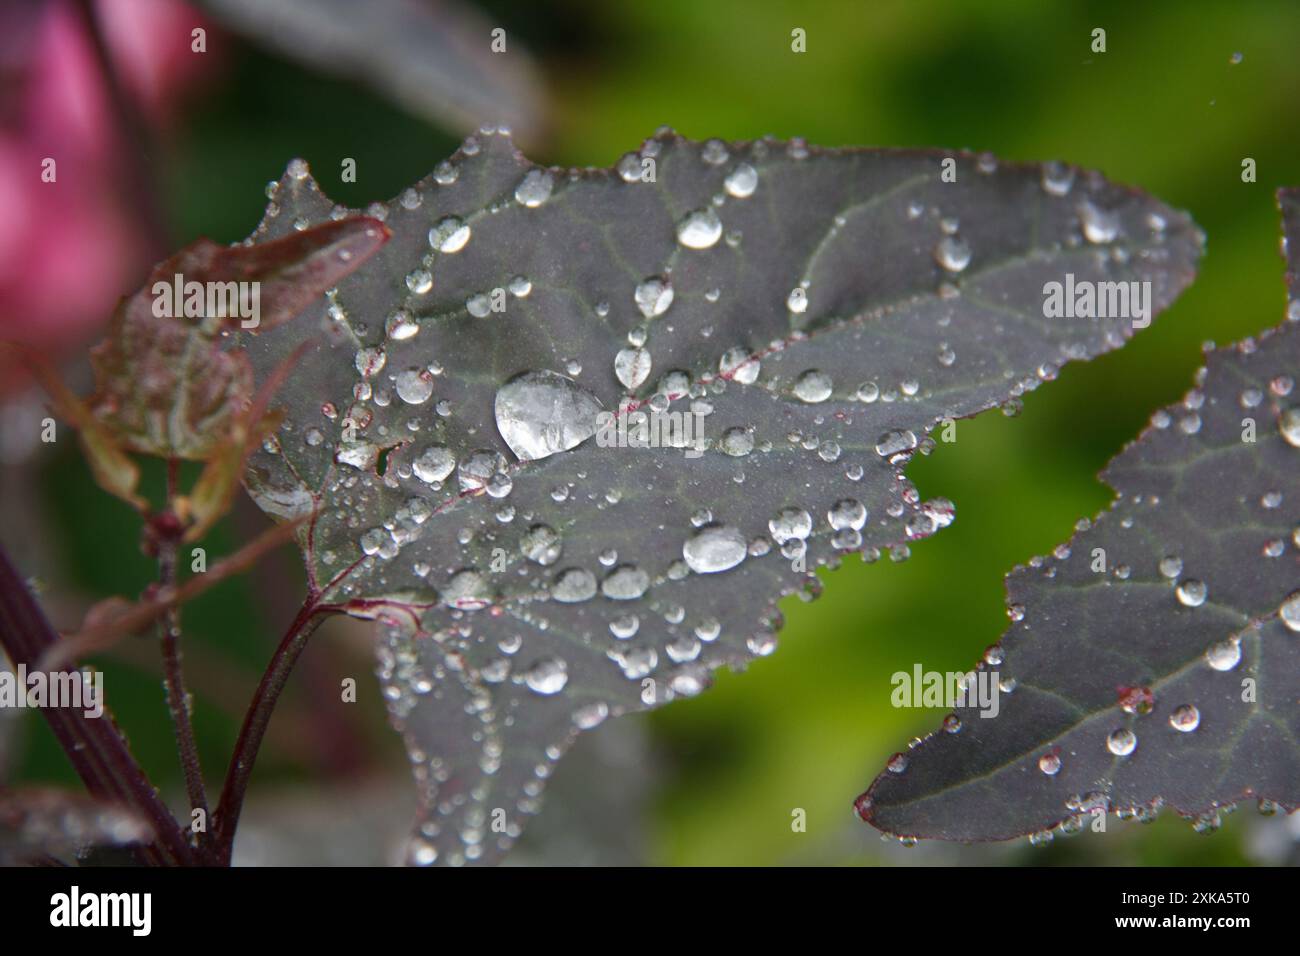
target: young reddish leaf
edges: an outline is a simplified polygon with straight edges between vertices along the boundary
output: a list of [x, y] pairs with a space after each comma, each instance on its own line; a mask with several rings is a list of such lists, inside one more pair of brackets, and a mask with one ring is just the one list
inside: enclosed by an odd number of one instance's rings
[[[154, 268], [144, 287], [118, 305], [105, 340], [91, 352], [98, 390], [88, 404], [127, 449], [161, 457], [205, 461], [221, 442], [254, 392], [252, 371], [242, 351], [231, 349], [225, 337], [235, 329], [257, 333], [288, 321], [373, 254], [388, 238], [386, 227], [372, 219], [354, 218], [293, 232], [270, 244], [224, 246], [202, 238]], [[180, 314], [193, 282], [203, 291], [201, 316]], [[208, 315], [208, 293], [223, 310]], [[248, 306], [249, 316], [238, 316], [236, 304]]]
[[282, 422], [283, 413], [269, 410], [270, 402], [306, 348], [305, 343], [286, 358], [261, 386], [255, 399], [234, 421], [231, 428], [211, 457], [191, 491], [175, 503], [182, 519], [191, 523], [183, 536], [186, 542], [199, 540], [216, 521], [228, 510], [251, 451], [269, 437]]
[[1013, 571], [1007, 582], [1013, 624], [979, 670], [995, 672], [1007, 689], [993, 718], [981, 720], [979, 705], [957, 709], [959, 732], [935, 732], [884, 771], [856, 804], [861, 817], [886, 832], [911, 837], [972, 841], [1075, 830], [1093, 814], [1110, 810], [1147, 818], [1166, 805], [1195, 820], [1200, 830], [1218, 827], [1220, 810], [1244, 799], [1258, 800], [1265, 813], [1300, 806], [1300, 406], [1300, 192], [1281, 191], [1290, 296], [1286, 323], [1260, 337], [1212, 352], [1184, 401], [1154, 414], [1151, 425], [1108, 466], [1102, 476], [1119, 494], [1111, 507], [1054, 553]]
[[50, 397], [56, 413], [77, 430], [81, 446], [96, 483], [104, 490], [141, 510], [147, 509], [148, 503], [135, 493], [139, 479], [139, 467], [124, 453], [110, 430], [101, 424], [81, 400], [65, 385], [57, 371], [39, 354], [25, 346], [0, 342], [0, 354], [8, 353], [16, 357], [41, 384]]
[[[1151, 311], [1163, 309], [1190, 280], [1202, 240], [1189, 218], [1137, 192], [1063, 165], [1014, 165], [960, 153], [811, 148], [800, 142], [693, 143], [663, 131], [612, 169], [550, 170], [530, 164], [503, 135], [485, 132], [381, 210], [394, 240], [328, 297], [327, 322], [310, 312], [247, 343], [259, 376], [306, 339], [313, 344], [280, 395], [288, 416], [273, 442], [253, 453], [245, 483], [262, 508], [281, 517], [315, 512], [304, 547], [309, 577], [328, 606], [384, 622], [379, 668], [392, 718], [411, 752], [424, 803], [412, 861], [497, 861], [538, 806], [543, 780], [578, 733], [613, 715], [700, 693], [718, 666], [738, 667], [774, 649], [780, 597], [818, 587], [813, 570], [853, 554], [905, 549], [952, 521], [951, 502], [923, 502], [902, 471], [934, 424], [1000, 405], [1054, 376], [1060, 364], [1116, 348], [1133, 332], [1133, 317], [1047, 319], [1044, 284], [1065, 279], [1149, 282]], [[257, 242], [339, 213], [296, 161], [276, 188]], [[684, 448], [680, 431], [651, 447], [608, 447], [598, 414], [623, 408], [661, 412], [704, 432], [698, 448]]]

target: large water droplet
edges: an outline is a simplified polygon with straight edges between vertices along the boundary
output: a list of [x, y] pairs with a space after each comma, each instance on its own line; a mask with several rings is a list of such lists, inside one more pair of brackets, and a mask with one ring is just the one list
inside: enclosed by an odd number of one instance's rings
[[740, 564], [747, 555], [747, 543], [742, 533], [734, 527], [721, 525], [708, 525], [701, 529], [683, 544], [683, 556], [688, 566], [697, 573], [713, 573], [728, 570]]
[[576, 447], [596, 432], [596, 415], [604, 408], [596, 395], [565, 376], [546, 370], [526, 372], [514, 377], [498, 390], [495, 401], [496, 424], [503, 439], [520, 460], [538, 460]]

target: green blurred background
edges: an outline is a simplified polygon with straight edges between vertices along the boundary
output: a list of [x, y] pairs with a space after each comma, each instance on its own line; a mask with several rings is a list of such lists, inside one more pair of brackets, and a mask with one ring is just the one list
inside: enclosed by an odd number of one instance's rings
[[[586, 846], [582, 860], [696, 864], [1082, 863], [1203, 865], [1296, 861], [1287, 821], [1261, 821], [1247, 808], [1207, 838], [1170, 814], [1149, 826], [1113, 821], [1106, 835], [1087, 834], [1041, 848], [886, 845], [848, 810], [891, 752], [936, 726], [944, 712], [892, 709], [889, 676], [900, 669], [966, 670], [1005, 628], [1003, 573], [1069, 537], [1075, 520], [1105, 507], [1111, 494], [1094, 476], [1158, 408], [1188, 389], [1206, 340], [1223, 344], [1279, 323], [1285, 306], [1273, 189], [1300, 182], [1300, 3], [1102, 3], [1026, 0], [769, 3], [738, 0], [521, 4], [492, 1], [478, 9], [539, 61], [551, 104], [548, 131], [525, 148], [540, 163], [607, 166], [664, 123], [693, 138], [803, 137], [816, 144], [967, 147], [1014, 160], [1061, 159], [1100, 170], [1190, 211], [1210, 237], [1199, 279], [1182, 298], [1123, 350], [1065, 371], [1026, 399], [1020, 416], [982, 415], [909, 471], [923, 494], [955, 500], [958, 520], [899, 564], [846, 562], [815, 603], [789, 602], [778, 652], [738, 676], [723, 672], [711, 692], [648, 715], [611, 722], [609, 743], [584, 743], [558, 781], [520, 861], [568, 860], [563, 847]], [[201, 235], [232, 242], [247, 235], [262, 215], [264, 186], [296, 155], [306, 157], [334, 199], [355, 206], [396, 195], [454, 149], [460, 136], [415, 118], [358, 84], [310, 70], [231, 37], [222, 37], [225, 71], [190, 108], [157, 165], [165, 174], [165, 207], [177, 245]], [[253, 783], [251, 805], [279, 790], [345, 788], [360, 778], [400, 787], [405, 762], [369, 683], [350, 721], [324, 703], [336, 697], [337, 673], [369, 674], [363, 637], [323, 629], [303, 661]], [[295, 560], [283, 554], [265, 572], [225, 586], [185, 610], [188, 657], [198, 699], [198, 730], [210, 787], [216, 784], [237, 728], [240, 706], [294, 605]], [[47, 589], [89, 597], [137, 593], [154, 571], [137, 550], [134, 516], [93, 489], [70, 444], [42, 462], [36, 479], [48, 541]], [[149, 640], [109, 660], [112, 700], [140, 758], [172, 790], [180, 782]], [[31, 721], [19, 779], [70, 780], [66, 764], [44, 727]], [[260, 516], [241, 508], [211, 542], [210, 553], [225, 552], [262, 526]], [[623, 793], [594, 781], [620, 760], [630, 764]], [[357, 159], [357, 184], [332, 182], [343, 156]], [[1245, 156], [1258, 162], [1258, 183], [1240, 181]], [[1107, 30], [1107, 53], [1089, 50], [1094, 27]], [[791, 832], [792, 809], [807, 810], [808, 832]], [[794, 27], [807, 31], [807, 53], [789, 50]], [[610, 841], [575, 832], [603, 827], [622, 835]]]

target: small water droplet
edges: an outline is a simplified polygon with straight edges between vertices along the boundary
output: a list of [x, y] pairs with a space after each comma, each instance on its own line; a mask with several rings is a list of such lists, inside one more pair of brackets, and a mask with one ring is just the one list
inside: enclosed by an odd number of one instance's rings
[[630, 391], [634, 391], [642, 385], [650, 374], [652, 363], [651, 353], [643, 348], [631, 348], [621, 350], [615, 355], [614, 366], [615, 375], [623, 386]]
[[550, 198], [554, 185], [554, 177], [548, 172], [541, 169], [534, 169], [527, 172], [515, 189], [514, 194], [516, 201], [525, 207], [534, 208], [541, 206]]
[[1134, 732], [1126, 728], [1121, 728], [1112, 732], [1107, 739], [1107, 749], [1116, 756], [1127, 756], [1133, 753], [1137, 745], [1137, 738]]
[[1112, 242], [1119, 234], [1120, 220], [1117, 212], [1102, 210], [1090, 201], [1085, 200], [1077, 206], [1084, 235], [1090, 243], [1101, 244]]
[[727, 193], [736, 198], [747, 198], [753, 194], [758, 184], [758, 174], [754, 167], [747, 163], [739, 163], [727, 176], [724, 183]]
[[1043, 164], [1041, 178], [1042, 187], [1049, 195], [1060, 197], [1068, 194], [1074, 181], [1075, 175], [1074, 169], [1065, 164], [1054, 161]]
[[707, 249], [715, 245], [722, 233], [722, 224], [716, 212], [710, 207], [689, 212], [677, 225], [677, 238], [679, 243], [688, 248], [700, 250]]
[[407, 275], [405, 281], [408, 288], [413, 294], [422, 295], [427, 293], [432, 289], [433, 283], [432, 276], [427, 270], [421, 269], [417, 269]]
[[1162, 576], [1171, 580], [1177, 579], [1181, 573], [1183, 568], [1183, 563], [1180, 557], [1171, 555], [1162, 558], [1159, 564], [1159, 571]]
[[751, 356], [749, 350], [742, 347], [733, 347], [724, 353], [719, 362], [719, 371], [721, 375], [741, 384], [751, 384], [756, 381], [761, 369], [761, 362], [756, 358]]
[[1278, 425], [1280, 433], [1286, 442], [1293, 447], [1300, 448], [1300, 408], [1293, 407], [1283, 410], [1278, 417]]
[[1187, 579], [1180, 582], [1175, 589], [1178, 602], [1184, 606], [1194, 608], [1204, 604], [1208, 595], [1208, 589], [1205, 583], [1196, 579]]
[[520, 539], [520, 551], [527, 559], [543, 566], [553, 565], [562, 554], [562, 543], [559, 534], [550, 526], [541, 523], [531, 526]]
[[471, 237], [471, 228], [457, 217], [447, 217], [442, 219], [430, 229], [428, 237], [430, 246], [439, 252], [448, 253], [456, 253], [463, 249]]
[[567, 665], [564, 660], [556, 657], [548, 657], [537, 661], [527, 670], [524, 676], [527, 686], [536, 693], [543, 695], [551, 695], [561, 692], [568, 682]]
[[597, 701], [578, 708], [572, 715], [572, 720], [575, 726], [583, 730], [589, 730], [601, 724], [608, 716], [609, 712], [608, 705], [601, 701]]
[[564, 603], [578, 603], [586, 601], [594, 597], [597, 591], [596, 577], [589, 571], [581, 568], [569, 568], [562, 571], [556, 576], [551, 592], [552, 599]]
[[480, 610], [490, 605], [493, 600], [492, 591], [483, 576], [473, 569], [464, 569], [454, 574], [440, 596], [447, 606], [461, 610]]
[[1174, 729], [1184, 733], [1194, 731], [1199, 727], [1200, 717], [1198, 709], [1194, 705], [1186, 704], [1178, 707], [1173, 711], [1169, 719], [1170, 724]]
[[736, 426], [726, 430], [721, 437], [719, 444], [720, 449], [726, 454], [733, 457], [743, 457], [749, 455], [754, 447], [754, 438], [751, 430], [743, 426]]
[[934, 259], [944, 269], [953, 273], [958, 273], [966, 269], [971, 260], [971, 250], [968, 244], [958, 236], [945, 236], [934, 248]]
[[856, 499], [846, 498], [838, 501], [830, 508], [827, 514], [827, 520], [832, 529], [838, 530], [845, 529], [860, 530], [866, 522], [867, 516], [867, 508]]
[[407, 310], [397, 310], [390, 315], [386, 321], [385, 328], [388, 338], [395, 341], [403, 341], [414, 337], [419, 331], [419, 326]]
[[455, 467], [456, 461], [454, 456], [447, 448], [440, 446], [429, 446], [412, 464], [412, 470], [419, 479], [430, 484], [443, 481], [449, 476]]
[[875, 446], [877, 454], [885, 458], [915, 449], [917, 445], [917, 439], [914, 433], [909, 429], [889, 431], [881, 436]]
[[1232, 670], [1239, 664], [1242, 655], [1239, 641], [1230, 639], [1212, 645], [1206, 650], [1205, 658], [1208, 665], [1216, 671], [1224, 672]]
[[635, 600], [643, 596], [649, 587], [650, 582], [649, 575], [643, 570], [631, 564], [624, 564], [614, 569], [601, 583], [601, 592], [604, 596], [613, 600]]
[[625, 614], [612, 619], [609, 624], [609, 630], [614, 637], [621, 640], [628, 640], [635, 636], [639, 629], [639, 617], [635, 614]]
[[652, 318], [661, 315], [667, 311], [673, 300], [674, 294], [672, 286], [666, 278], [660, 277], [649, 277], [637, 285], [634, 291], [634, 299], [638, 308], [645, 317]]
[[833, 392], [833, 385], [831, 377], [825, 372], [815, 369], [811, 369], [802, 373], [795, 382], [793, 389], [795, 396], [805, 403], [814, 404], [825, 401], [830, 398]]
[[398, 396], [408, 404], [417, 405], [422, 404], [429, 399], [433, 390], [432, 374], [425, 370], [416, 370], [405, 370], [397, 376], [395, 385]]
[[1282, 603], [1279, 610], [1280, 621], [1291, 631], [1300, 633], [1300, 589], [1290, 594]]

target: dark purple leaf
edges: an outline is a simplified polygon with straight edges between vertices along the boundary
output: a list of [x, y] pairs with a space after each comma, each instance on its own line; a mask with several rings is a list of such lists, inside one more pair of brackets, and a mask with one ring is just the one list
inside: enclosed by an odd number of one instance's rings
[[1075, 829], [1093, 812], [1108, 809], [1145, 818], [1167, 806], [1195, 820], [1198, 829], [1216, 829], [1222, 810], [1248, 798], [1268, 813], [1300, 804], [1300, 406], [1295, 380], [1300, 373], [1300, 193], [1281, 192], [1288, 247], [1289, 321], [1260, 337], [1212, 352], [1184, 401], [1154, 414], [1151, 425], [1108, 466], [1102, 477], [1118, 492], [1114, 504], [1053, 555], [1017, 569], [1007, 579], [1013, 624], [980, 668], [1013, 685], [993, 719], [981, 719], [979, 707], [958, 708], [959, 732], [936, 732], [891, 765], [858, 801], [859, 814], [880, 829], [901, 836], [971, 841]]
[[[484, 131], [414, 187], [378, 209], [394, 236], [366, 267], [341, 282], [319, 306], [248, 344], [259, 377], [306, 338], [312, 343], [280, 397], [288, 413], [275, 445], [252, 458], [246, 484], [263, 509], [282, 518], [320, 510], [304, 541], [308, 571], [323, 600], [355, 615], [384, 619], [379, 671], [394, 723], [406, 740], [426, 807], [410, 856], [418, 862], [496, 861], [535, 811], [545, 778], [578, 732], [610, 716], [700, 692], [717, 666], [739, 667], [774, 650], [780, 596], [819, 587], [811, 570], [858, 551], [872, 561], [886, 548], [896, 556], [952, 520], [951, 502], [922, 502], [902, 470], [935, 423], [1001, 405], [1054, 376], [1059, 365], [1120, 346], [1133, 330], [1130, 319], [1045, 319], [1043, 285], [1064, 279], [1149, 280], [1158, 311], [1190, 281], [1202, 239], [1188, 217], [1136, 192], [1060, 164], [1014, 165], [953, 152], [957, 182], [944, 182], [941, 151], [819, 150], [797, 142], [694, 143], [663, 131], [611, 169], [552, 170], [530, 164], [503, 135]], [[704, 447], [602, 447], [595, 415], [628, 406], [702, 418]], [[299, 162], [279, 183], [257, 241], [350, 213], [325, 198]]]

